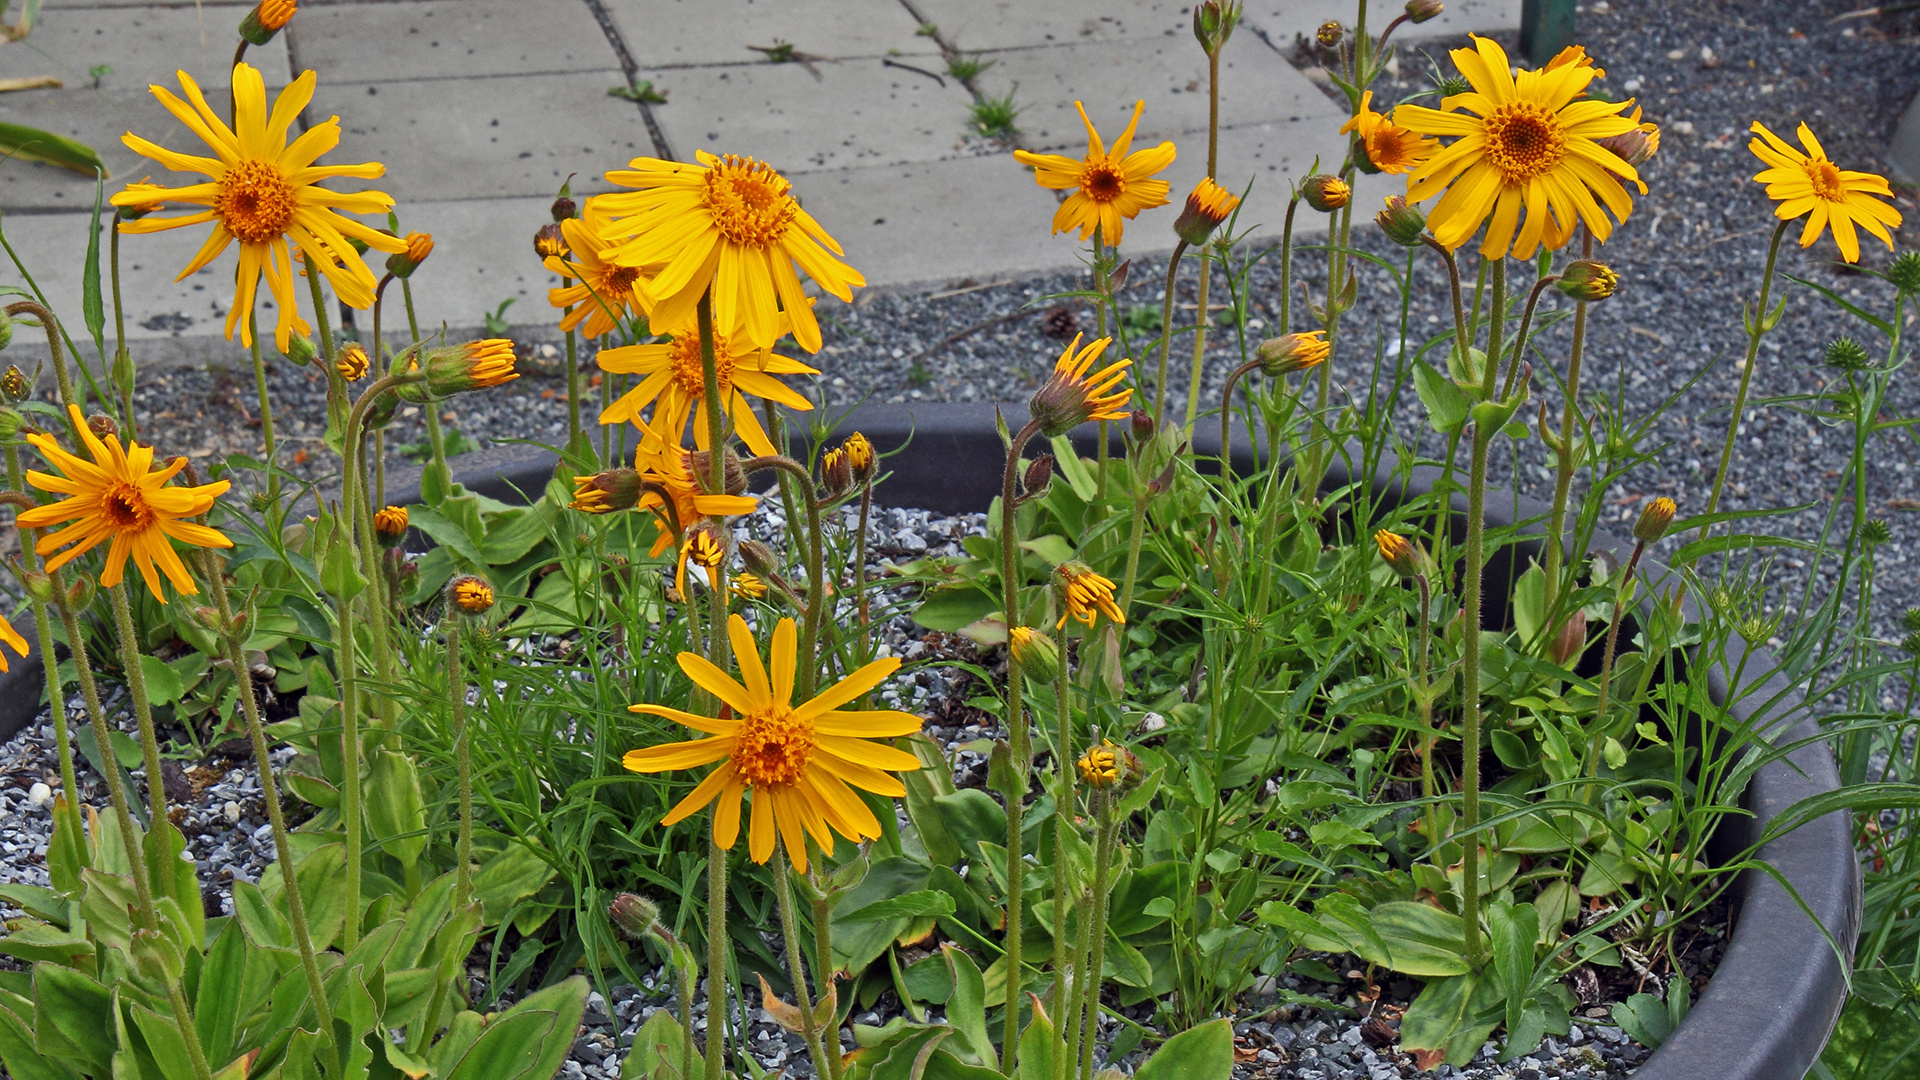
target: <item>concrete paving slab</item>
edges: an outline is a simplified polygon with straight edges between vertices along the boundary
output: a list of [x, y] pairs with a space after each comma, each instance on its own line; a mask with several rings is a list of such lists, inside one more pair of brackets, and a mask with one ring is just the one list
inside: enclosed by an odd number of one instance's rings
[[[51, 74], [60, 76], [69, 88], [90, 87], [87, 71], [97, 65], [110, 65], [114, 71], [101, 78], [102, 89], [144, 90], [150, 83], [159, 83], [179, 92], [175, 71], [183, 68], [203, 87], [229, 86], [232, 58], [238, 42], [235, 30], [247, 7], [208, 7], [197, 13], [192, 6], [103, 10], [48, 2], [25, 42], [5, 45], [5, 68], [10, 75]], [[262, 75], [270, 89], [290, 81], [286, 43], [278, 36], [266, 46], [249, 48], [247, 59]]]
[[971, 96], [955, 81], [938, 82], [920, 73], [884, 65], [881, 59], [869, 58], [819, 64], [820, 79], [796, 64], [696, 68], [664, 73], [659, 84], [670, 92], [669, 103], [652, 110], [676, 153], [690, 158], [696, 149], [749, 155], [766, 160], [787, 173], [868, 165], [887, 165], [951, 157], [963, 152]]
[[[200, 155], [207, 152], [204, 145], [143, 89], [74, 89], [19, 91], [0, 95], [0, 121], [22, 124], [72, 138], [93, 147], [109, 170], [109, 191], [128, 180], [151, 174], [158, 183], [186, 183], [185, 174], [176, 174], [126, 148], [119, 139], [129, 130], [171, 149]], [[94, 196], [94, 177], [43, 164], [10, 159], [0, 162], [0, 208], [16, 213], [91, 208]]]
[[793, 44], [798, 51], [833, 58], [885, 56], [894, 51], [904, 55], [938, 54], [938, 46], [931, 39], [917, 34], [918, 23], [898, 0], [604, 0], [633, 57], [643, 70], [697, 65], [750, 63], [764, 57], [747, 46], [772, 46], [780, 39]]
[[[1137, 99], [1147, 102], [1134, 145], [1174, 138], [1186, 153], [1192, 140], [1181, 136], [1206, 130], [1208, 122], [1207, 67], [1205, 56], [1188, 37], [1136, 41], [1092, 42], [987, 54], [997, 63], [979, 78], [983, 93], [998, 95], [1018, 84], [1015, 100], [1026, 107], [1017, 120], [1022, 146], [1044, 151], [1084, 150], [1087, 134], [1073, 102], [1082, 101], [1105, 140], [1110, 141], [1123, 130]], [[1222, 124], [1329, 122], [1336, 128], [1345, 122], [1344, 111], [1274, 51], [1261, 46], [1222, 53], [1221, 116]]]
[[[1350, 27], [1355, 23], [1357, 7], [1353, 0], [1253, 0], [1246, 5], [1242, 24], [1260, 29], [1277, 48], [1291, 49], [1296, 35], [1312, 36], [1319, 25], [1331, 19]], [[1391, 43], [1480, 32], [1487, 33], [1515, 30], [1520, 26], [1521, 0], [1446, 0], [1445, 9], [1440, 16], [1421, 24], [1404, 24], [1395, 30]], [[1402, 3], [1376, 2], [1369, 4], [1368, 25], [1375, 35], [1404, 10]]]
[[809, 175], [795, 189], [812, 215], [845, 247], [847, 261], [864, 275], [871, 287], [882, 288], [945, 283], [968, 277], [987, 281], [1076, 265], [1076, 248], [1070, 238], [1049, 236], [1049, 223], [1057, 205], [1051, 194], [1035, 185], [1029, 172], [1006, 155], [858, 169]]
[[321, 84], [309, 115], [340, 114], [343, 131], [342, 147], [334, 154], [342, 161], [378, 160], [388, 167], [381, 187], [403, 202], [552, 195], [571, 172], [591, 177], [653, 150], [640, 113], [631, 102], [607, 96], [606, 89], [623, 81], [618, 69], [596, 72], [451, 80], [446, 79]]
[[938, 26], [943, 39], [962, 52], [1067, 44], [1078, 42], [1157, 41], [1165, 39], [1200, 53], [1191, 33], [1191, 3], [1181, 0], [914, 0], [918, 10]]
[[[329, 81], [385, 82], [399, 80], [602, 70], [618, 66], [616, 57], [587, 5], [576, 0], [535, 4], [486, 2], [479, 0], [410, 0], [392, 3], [333, 5], [302, 10], [281, 36], [290, 36], [297, 61]], [[369, 40], [382, 43], [378, 49], [367, 48]]]

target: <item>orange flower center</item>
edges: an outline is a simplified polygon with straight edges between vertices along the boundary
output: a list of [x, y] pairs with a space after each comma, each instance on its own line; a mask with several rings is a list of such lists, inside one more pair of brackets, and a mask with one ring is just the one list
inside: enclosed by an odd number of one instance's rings
[[100, 500], [101, 511], [114, 532], [119, 533], [135, 532], [147, 529], [154, 524], [155, 516], [137, 488], [133, 485], [122, 481], [107, 488]]
[[1814, 157], [1809, 159], [1802, 165], [1816, 196], [1830, 202], [1844, 201], [1845, 191], [1839, 169], [1832, 162], [1822, 157]]
[[640, 277], [640, 269], [607, 264], [599, 267], [597, 293], [617, 315], [620, 306], [630, 302], [635, 281]]
[[1368, 157], [1374, 166], [1383, 170], [1396, 170], [1410, 165], [1416, 156], [1414, 149], [1418, 137], [1402, 129], [1382, 127], [1366, 140]]
[[1557, 116], [1540, 105], [1523, 102], [1511, 102], [1500, 106], [1485, 120], [1486, 157], [1502, 175], [1508, 185], [1523, 182], [1554, 168], [1565, 157], [1567, 135]]
[[1081, 188], [1088, 197], [1098, 202], [1110, 202], [1120, 197], [1126, 189], [1126, 179], [1120, 168], [1110, 160], [1105, 159], [1095, 162], [1089, 162], [1081, 177]]
[[804, 774], [814, 748], [814, 731], [812, 723], [797, 719], [792, 712], [783, 709], [777, 713], [749, 715], [743, 718], [732, 756], [732, 762], [738, 774], [749, 785], [756, 788], [794, 783]]
[[727, 240], [744, 246], [767, 247], [781, 240], [800, 209], [788, 194], [790, 184], [768, 165], [750, 158], [729, 155], [722, 158], [707, 172], [703, 202], [716, 227]]
[[249, 243], [265, 243], [283, 236], [293, 222], [298, 205], [295, 189], [275, 165], [259, 160], [243, 160], [233, 165], [219, 181], [213, 206], [228, 230], [241, 241]]
[[[703, 362], [698, 334], [694, 333], [674, 339], [670, 347], [668, 362], [675, 383], [686, 394], [697, 397], [705, 393]], [[715, 362], [719, 391], [723, 396], [729, 391], [734, 363], [726, 338], [716, 333], [714, 343]]]

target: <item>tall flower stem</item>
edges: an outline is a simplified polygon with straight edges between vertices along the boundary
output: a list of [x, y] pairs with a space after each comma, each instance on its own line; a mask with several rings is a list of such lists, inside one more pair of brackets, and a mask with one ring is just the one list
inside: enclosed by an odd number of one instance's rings
[[[1107, 338], [1108, 290], [1107, 251], [1101, 225], [1095, 225], [1093, 237], [1093, 282], [1096, 299], [1096, 331], [1099, 338]], [[1098, 424], [1098, 444], [1096, 450], [1097, 500], [1104, 502], [1108, 484], [1107, 467], [1109, 456], [1109, 422], [1103, 418]]]
[[220, 619], [225, 658], [235, 673], [241, 707], [246, 723], [274, 841], [276, 860], [280, 866], [290, 921], [310, 994], [322, 1032], [333, 1032], [332, 1016], [309, 927], [304, 900], [296, 873], [287, 824], [278, 791], [258, 700], [245, 662], [244, 639], [251, 628], [237, 626], [219, 557], [202, 550], [202, 573], [209, 583]]
[[[1191, 439], [1202, 393], [1207, 330], [1210, 326], [1209, 297], [1211, 258], [1211, 245], [1203, 245], [1201, 250], [1197, 294], [1197, 315], [1184, 427], [1187, 439]], [[1209, 127], [1208, 132], [1208, 177], [1216, 176], [1219, 138], [1219, 48], [1208, 48]]]
[[[1638, 540], [1627, 563], [1616, 591], [1612, 613], [1609, 619], [1608, 631], [1598, 683], [1595, 713], [1589, 740], [1587, 777], [1597, 779], [1602, 747], [1606, 731], [1611, 679], [1620, 627], [1625, 618], [1625, 608], [1639, 563], [1646, 546], [1645, 540]], [[1595, 790], [1590, 785], [1586, 792], [1586, 801], [1591, 802]]]
[[826, 605], [824, 554], [824, 534], [817, 491], [806, 468], [797, 461], [780, 454], [751, 458], [742, 464], [743, 471], [749, 474], [764, 469], [773, 469], [797, 486], [806, 514], [808, 598], [802, 620], [801, 637], [797, 654], [802, 660], [796, 671], [796, 692], [804, 697], [813, 694], [820, 666], [815, 655], [820, 625]]
[[[708, 896], [707, 1033], [704, 1064], [707, 1080], [723, 1080], [724, 1071], [728, 957], [726, 924], [727, 856], [709, 830]], [[710, 471], [705, 483], [708, 491], [725, 493], [725, 460], [727, 448], [716, 361], [711, 289], [702, 294], [696, 309], [707, 411]], [[708, 659], [723, 671], [731, 658], [727, 618], [728, 595], [723, 562], [708, 570], [711, 632], [708, 636]], [[809, 651], [804, 662], [808, 672], [817, 668], [817, 658]], [[823, 598], [817, 594], [810, 597], [809, 610], [823, 606]]]
[[791, 871], [783, 848], [775, 852], [773, 873], [776, 883], [776, 896], [788, 967], [796, 1004], [800, 1013], [804, 1038], [816, 1077], [825, 1078], [830, 1075], [820, 1032], [817, 1027], [811, 997], [807, 988], [806, 971], [794, 907]]
[[1082, 1005], [1070, 1020], [1074, 1040], [1080, 1045], [1077, 1076], [1085, 1080], [1092, 1076], [1092, 1051], [1096, 1041], [1100, 999], [1101, 974], [1104, 963], [1104, 943], [1108, 911], [1109, 880], [1118, 825], [1113, 821], [1111, 790], [1103, 787], [1095, 790], [1092, 797], [1094, 814], [1099, 830], [1095, 850], [1092, 912], [1088, 922], [1091, 951], [1080, 989]]
[[[48, 647], [52, 643], [51, 624], [45, 600], [34, 599], [31, 604], [41, 662], [43, 666], [50, 713], [54, 727], [62, 790], [70, 806], [78, 810], [78, 789], [67, 713], [65, 692], [55, 649]], [[35, 547], [35, 530], [19, 529], [22, 568], [28, 575], [39, 571], [39, 560]], [[5, 452], [11, 489], [17, 493], [24, 489], [24, 479], [17, 446], [8, 445]], [[32, 507], [32, 501], [24, 496], [14, 506], [16, 513]]]
[[116, 208], [110, 232], [110, 279], [115, 315], [115, 353], [111, 375], [122, 396], [123, 421], [129, 443], [138, 439], [138, 426], [133, 404], [134, 367], [125, 343], [125, 317], [122, 302], [120, 264], [120, 209]]
[[[54, 371], [62, 407], [79, 404], [66, 361], [66, 355], [61, 346], [61, 332], [57, 320], [49, 310], [37, 302], [23, 299], [8, 305], [4, 309], [7, 316], [30, 315], [38, 321], [45, 333], [48, 343], [50, 361]], [[73, 429], [72, 434], [78, 439], [78, 431]]]
[[470, 736], [466, 706], [467, 683], [462, 650], [462, 614], [456, 611], [448, 611], [445, 632], [447, 647], [447, 675], [449, 686], [449, 704], [455, 747], [459, 800], [459, 816], [456, 849], [456, 902], [464, 904], [471, 901], [473, 888], [471, 866], [472, 800]]
[[869, 523], [871, 514], [873, 491], [873, 483], [870, 477], [862, 482], [854, 567], [856, 596], [861, 637], [861, 655], [863, 659], [868, 657], [870, 625], [870, 605], [866, 587], [866, 569]]
[[[821, 873], [821, 861], [817, 859], [810, 859], [809, 870], [811, 889], [817, 977], [831, 996], [836, 972], [832, 952], [831, 915], [829, 895]], [[840, 1050], [841, 1044], [837, 1026], [831, 1030], [832, 1046], [828, 1054], [829, 1080], [842, 1080], [845, 1068]]]
[[1280, 314], [1277, 329], [1278, 334], [1283, 335], [1290, 332], [1290, 301], [1292, 237], [1295, 215], [1301, 198], [1297, 190], [1292, 193], [1287, 206], [1282, 232], [1279, 299]]
[[[1064, 1023], [1069, 1002], [1069, 973], [1072, 969], [1069, 958], [1068, 914], [1076, 906], [1069, 902], [1069, 881], [1066, 837], [1076, 809], [1072, 744], [1072, 721], [1070, 695], [1070, 669], [1063, 640], [1054, 686], [1057, 727], [1054, 756], [1057, 778], [1054, 818], [1055, 837], [1053, 875], [1054, 986], [1050, 998], [1050, 1011]], [[1064, 1058], [1055, 1072], [1056, 1077], [1064, 1077]]]
[[[123, 839], [127, 846], [137, 904], [132, 914], [144, 933], [163, 933], [160, 927], [145, 855], [146, 843], [135, 830], [127, 794], [120, 782], [118, 770], [109, 766], [105, 771], [110, 795]], [[77, 677], [86, 703], [102, 762], [115, 761], [107, 733], [107, 720], [87, 656], [82, 632], [58, 577], [50, 575], [56, 604], [65, 629]], [[211, 1080], [211, 1075], [187, 999], [176, 977], [165, 980], [172, 1018], [197, 1080]], [[164, 819], [164, 809], [154, 808], [149, 819], [157, 823]], [[131, 675], [128, 682], [138, 682], [138, 675]]]
[[1436, 737], [1433, 727], [1433, 708], [1435, 689], [1429, 678], [1429, 664], [1432, 591], [1427, 575], [1421, 572], [1416, 578], [1420, 600], [1419, 624], [1417, 628], [1417, 684], [1422, 732], [1420, 748], [1422, 796], [1427, 802], [1425, 813], [1428, 843], [1435, 846], [1440, 842], [1437, 807], [1431, 801], [1436, 793], [1432, 758]]
[[[149, 804], [155, 829], [169, 816], [159, 749], [148, 693], [141, 668], [142, 650], [138, 641], [124, 580], [109, 589], [126, 679], [141, 739]], [[235, 673], [237, 678], [246, 677], [244, 668]]]
[[[724, 1080], [725, 1030], [727, 963], [726, 919], [727, 877], [727, 854], [712, 837], [710, 827], [708, 848], [707, 973], [707, 1033], [703, 1048], [706, 1080]], [[716, 627], [711, 638], [725, 638], [724, 628]]]
[[568, 330], [565, 335], [565, 353], [566, 357], [569, 430], [569, 447], [582, 438], [580, 374], [577, 353], [576, 331]]
[[[336, 595], [336, 662], [340, 687], [342, 770], [342, 814], [346, 855], [344, 883], [350, 906], [343, 942], [349, 953], [359, 941], [362, 832], [362, 793], [360, 772], [359, 681], [353, 596], [343, 591]], [[360, 515], [359, 472], [356, 450], [365, 415], [378, 398], [404, 380], [390, 374], [375, 381], [353, 405], [344, 423], [342, 492], [338, 513], [346, 519], [337, 523], [347, 561], [358, 564], [354, 528]]]
[[[1009, 1035], [1003, 1039], [1001, 1072], [1013, 1076], [1018, 1050], [1017, 1034], [1023, 976], [1022, 940], [1024, 856], [1023, 848], [1024, 796], [1031, 768], [1030, 734], [1022, 699], [1022, 677], [1018, 664], [1008, 665], [1007, 729], [1009, 734], [1012, 780], [1004, 794], [1007, 823], [1006, 1024]], [[1030, 420], [1014, 437], [1008, 449], [1003, 478], [1000, 541], [1003, 614], [1009, 629], [1021, 624], [1020, 589], [1015, 487], [1017, 469], [1026, 443], [1041, 430], [1037, 422]]]
[[[1485, 492], [1489, 448], [1497, 430], [1475, 421], [1473, 431], [1465, 569], [1463, 573], [1462, 808], [1462, 831], [1472, 834], [1479, 823], [1481, 710], [1479, 701], [1483, 579], [1485, 563]], [[1469, 834], [1463, 842], [1462, 918], [1464, 923], [1465, 953], [1469, 964], [1477, 966], [1482, 958], [1479, 917], [1480, 863], [1480, 838]], [[1482, 391], [1485, 402], [1493, 399], [1502, 347], [1502, 314], [1505, 298], [1505, 259], [1494, 262], [1490, 338]]]
[[[1561, 590], [1560, 581], [1565, 555], [1565, 521], [1572, 480], [1578, 461], [1573, 442], [1576, 425], [1581, 417], [1578, 404], [1583, 364], [1588, 302], [1576, 302], [1558, 445], [1553, 448], [1556, 456], [1555, 482], [1548, 522], [1549, 538], [1545, 553], [1545, 608], [1551, 620]], [[1592, 233], [1583, 229], [1583, 258], [1591, 257]]]
[[[1780, 244], [1791, 220], [1781, 220], [1773, 232], [1760, 288], [1758, 306], [1749, 317], [1747, 325], [1749, 342], [1715, 479], [1706, 504], [1705, 515], [1716, 513], [1735, 447], [1760, 343], [1770, 327], [1768, 304]], [[1696, 539], [1705, 539], [1711, 525], [1703, 524]]]
[[[434, 403], [430, 402], [422, 406], [430, 453], [430, 466], [440, 480], [443, 486], [451, 482], [450, 471], [446, 463], [445, 440], [440, 417]], [[402, 278], [401, 283], [404, 304], [408, 318], [410, 334], [414, 342], [420, 341], [421, 337], [409, 279]]]
[[1156, 398], [1153, 415], [1158, 424], [1164, 425], [1166, 421], [1167, 380], [1177, 273], [1182, 258], [1188, 246], [1187, 241], [1181, 238], [1177, 243], [1168, 264], [1163, 299], [1162, 324], [1159, 345], [1159, 360], [1156, 384]]
[[254, 312], [249, 311], [246, 317], [249, 323], [250, 351], [256, 383], [265, 458], [268, 471], [267, 492], [270, 502], [278, 504], [280, 487], [277, 469], [277, 437], [272, 415], [267, 372], [258, 328], [254, 324]]

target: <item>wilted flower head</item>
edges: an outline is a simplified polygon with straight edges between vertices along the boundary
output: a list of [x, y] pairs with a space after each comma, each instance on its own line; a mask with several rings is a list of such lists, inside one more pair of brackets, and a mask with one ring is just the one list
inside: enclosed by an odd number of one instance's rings
[[587, 513], [601, 514], [630, 509], [639, 504], [642, 488], [642, 480], [635, 468], [618, 467], [589, 475], [578, 475], [574, 477], [575, 494], [569, 508]]
[[560, 223], [550, 223], [540, 228], [536, 233], [534, 239], [534, 249], [537, 256], [543, 260], [552, 259], [566, 260], [571, 254], [571, 248], [566, 242]]
[[1338, 45], [1345, 35], [1345, 27], [1336, 20], [1326, 20], [1316, 30], [1316, 40], [1323, 47], [1332, 48]]
[[836, 448], [827, 451], [822, 457], [820, 467], [821, 485], [825, 493], [830, 497], [836, 497], [849, 491], [853, 484], [853, 474], [847, 451], [843, 448]]
[[1316, 366], [1327, 359], [1331, 351], [1331, 344], [1326, 341], [1324, 329], [1288, 334], [1261, 342], [1256, 348], [1255, 355], [1261, 365], [1261, 370], [1270, 377], [1281, 377]]
[[1217, 184], [1211, 176], [1202, 179], [1187, 199], [1184, 209], [1174, 223], [1174, 229], [1178, 237], [1189, 245], [1197, 246], [1205, 243], [1215, 229], [1229, 217], [1240, 203], [1239, 198]]
[[1842, 371], [1860, 371], [1870, 366], [1871, 360], [1864, 347], [1854, 339], [1848, 336], [1842, 336], [1831, 341], [1825, 350], [1824, 362], [1829, 366]]
[[750, 572], [742, 572], [731, 577], [728, 583], [730, 592], [736, 597], [745, 600], [758, 600], [764, 598], [769, 589], [761, 578]]
[[[0, 393], [11, 403], [18, 403], [31, 395], [32, 387], [26, 375], [15, 365], [9, 365], [4, 374], [0, 374]], [[0, 314], [0, 323], [8, 323], [4, 314]]]
[[1122, 380], [1132, 360], [1123, 359], [1089, 374], [1088, 370], [1112, 342], [1111, 338], [1100, 338], [1081, 348], [1081, 336], [1077, 335], [1060, 356], [1050, 379], [1036, 391], [1028, 403], [1032, 418], [1039, 424], [1042, 434], [1049, 438], [1065, 434], [1082, 423], [1091, 420], [1120, 420], [1126, 417], [1125, 407], [1132, 393], [1131, 389], [1112, 391]]
[[855, 483], [867, 483], [874, 475], [877, 459], [876, 452], [871, 442], [861, 433], [856, 431], [844, 441], [841, 448], [845, 455]]
[[1869, 519], [1862, 524], [1861, 535], [1863, 543], [1870, 546], [1876, 546], [1887, 543], [1892, 538], [1892, 532], [1889, 523], [1883, 519]]

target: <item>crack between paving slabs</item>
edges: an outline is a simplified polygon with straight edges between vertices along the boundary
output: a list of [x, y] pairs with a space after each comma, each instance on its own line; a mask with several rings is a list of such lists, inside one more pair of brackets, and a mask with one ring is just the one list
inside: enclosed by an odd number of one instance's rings
[[[637, 86], [639, 81], [639, 67], [618, 28], [602, 0], [584, 0], [614, 52], [629, 86]], [[671, 148], [648, 103], [636, 101], [657, 156], [664, 160], [675, 160]]]

